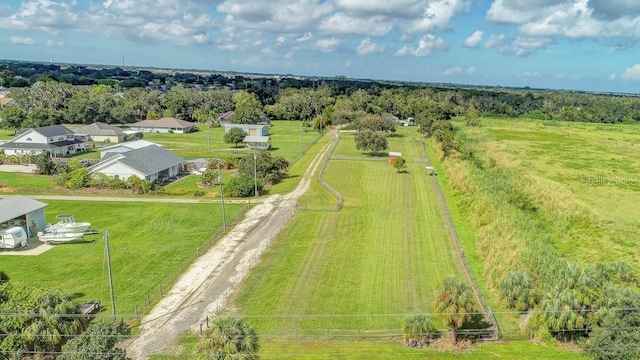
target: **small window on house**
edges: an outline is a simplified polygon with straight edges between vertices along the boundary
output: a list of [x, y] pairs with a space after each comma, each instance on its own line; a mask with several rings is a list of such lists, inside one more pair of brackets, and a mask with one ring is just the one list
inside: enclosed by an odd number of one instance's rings
[[48, 138], [49, 142], [53, 142], [54, 140], [54, 138], [50, 137], [52, 138]]
[[26, 138], [26, 141], [32, 141], [32, 138]]

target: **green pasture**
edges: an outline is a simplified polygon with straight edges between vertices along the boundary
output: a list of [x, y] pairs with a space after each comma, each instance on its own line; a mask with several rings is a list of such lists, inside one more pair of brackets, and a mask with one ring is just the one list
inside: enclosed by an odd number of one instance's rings
[[[448, 275], [464, 277], [444, 221], [443, 214], [435, 194], [432, 180], [421, 163], [410, 163], [406, 173], [398, 173], [385, 161], [367, 161], [367, 156], [361, 156], [361, 160], [330, 160], [323, 178], [345, 196], [344, 208], [339, 212], [325, 210], [334, 206], [336, 201], [316, 184], [300, 200], [301, 211], [289, 224], [263, 257], [244, 284], [233, 304], [239, 314], [249, 319], [260, 332], [269, 332], [318, 331], [323, 334], [326, 329], [400, 329], [405, 314], [433, 312], [437, 284]], [[338, 149], [347, 147], [351, 141], [343, 138], [338, 145]], [[408, 137], [404, 139], [417, 146], [418, 142], [413, 142]]]
[[593, 212], [597, 226], [573, 229], [575, 236], [556, 245], [565, 256], [590, 262], [626, 259], [640, 269], [640, 252], [636, 246], [640, 239], [640, 224], [637, 220], [637, 205], [640, 200], [640, 125], [599, 124], [483, 119], [483, 127], [464, 130], [474, 139], [482, 143], [499, 163], [515, 168], [524, 176], [538, 181], [543, 188], [552, 189], [559, 193], [566, 193], [569, 199], [576, 200]]
[[[205, 125], [197, 125], [197, 131], [185, 134], [153, 133], [144, 133], [144, 139], [161, 144], [166, 149], [185, 159], [220, 157], [232, 155], [241, 156], [252, 152], [244, 149], [241, 143], [237, 149], [233, 144], [224, 143], [224, 128], [211, 128], [209, 131]], [[272, 155], [281, 156], [291, 162], [300, 156], [301, 150], [304, 151], [318, 136], [318, 132], [301, 132], [301, 121], [272, 121], [269, 131], [272, 142]]]
[[[166, 291], [170, 280], [175, 278], [196, 256], [198, 248], [206, 247], [215, 234], [222, 230], [221, 204], [177, 204], [163, 203], [48, 201], [49, 206], [45, 209], [48, 222], [56, 222], [55, 214], [64, 213], [74, 214], [77, 221], [90, 221], [94, 230], [108, 231], [113, 272], [116, 306], [120, 317], [126, 318], [133, 315], [136, 306], [141, 315], [148, 295], [152, 301], [157, 300], [161, 285]], [[75, 296], [79, 300], [100, 299], [105, 307], [105, 314], [110, 314], [108, 277], [102, 235], [89, 235], [92, 242], [61, 244], [40, 255], [28, 256], [0, 255], [0, 269], [6, 272], [13, 281], [21, 281], [33, 286], [45, 288], [56, 288]], [[242, 205], [226, 204], [228, 222], [241, 211]]]
[[34, 192], [50, 192], [54, 190], [53, 177], [51, 176], [46, 176], [24, 173], [0, 172], [0, 190], [7, 192], [21, 191]]

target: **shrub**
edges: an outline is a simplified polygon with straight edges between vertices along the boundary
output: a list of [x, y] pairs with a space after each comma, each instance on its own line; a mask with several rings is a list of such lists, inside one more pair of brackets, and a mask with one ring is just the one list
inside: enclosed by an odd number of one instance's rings
[[[239, 173], [238, 176], [231, 178], [226, 185], [224, 189], [225, 193], [232, 197], [246, 197], [253, 196], [255, 192], [254, 185], [255, 187], [255, 182], [254, 177], [246, 173]], [[260, 178], [259, 180], [258, 178], [257, 183], [258, 193], [263, 189], [263, 184]]]
[[410, 347], [422, 348], [428, 346], [431, 342], [431, 341], [439, 336], [439, 332], [434, 327], [430, 317], [418, 314], [407, 317], [404, 322], [402, 330], [404, 337], [405, 344]]

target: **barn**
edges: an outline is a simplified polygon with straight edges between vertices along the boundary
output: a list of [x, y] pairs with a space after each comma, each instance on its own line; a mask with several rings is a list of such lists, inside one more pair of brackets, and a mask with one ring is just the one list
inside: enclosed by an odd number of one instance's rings
[[46, 225], [44, 209], [48, 204], [20, 195], [14, 195], [0, 200], [0, 229], [4, 229], [15, 226], [20, 226], [25, 229], [29, 237], [36, 236], [38, 231], [45, 229]]

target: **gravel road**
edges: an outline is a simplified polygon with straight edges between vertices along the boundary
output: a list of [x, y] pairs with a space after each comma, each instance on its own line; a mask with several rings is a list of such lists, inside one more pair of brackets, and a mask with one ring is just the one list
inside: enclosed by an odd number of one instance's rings
[[313, 176], [330, 146], [331, 142], [323, 147], [310, 164], [299, 184], [293, 192], [283, 195], [275, 195], [268, 197], [248, 211], [244, 219], [233, 228], [215, 245], [205, 254], [200, 257], [184, 272], [171, 289], [141, 321], [140, 334], [121, 345], [132, 359], [146, 359], [155, 354], [170, 353], [172, 345], [181, 334], [190, 329], [197, 330], [207, 315], [211, 316], [226, 305], [226, 300], [232, 292], [236, 290], [240, 283], [277, 235], [295, 214], [297, 200], [307, 189]]

